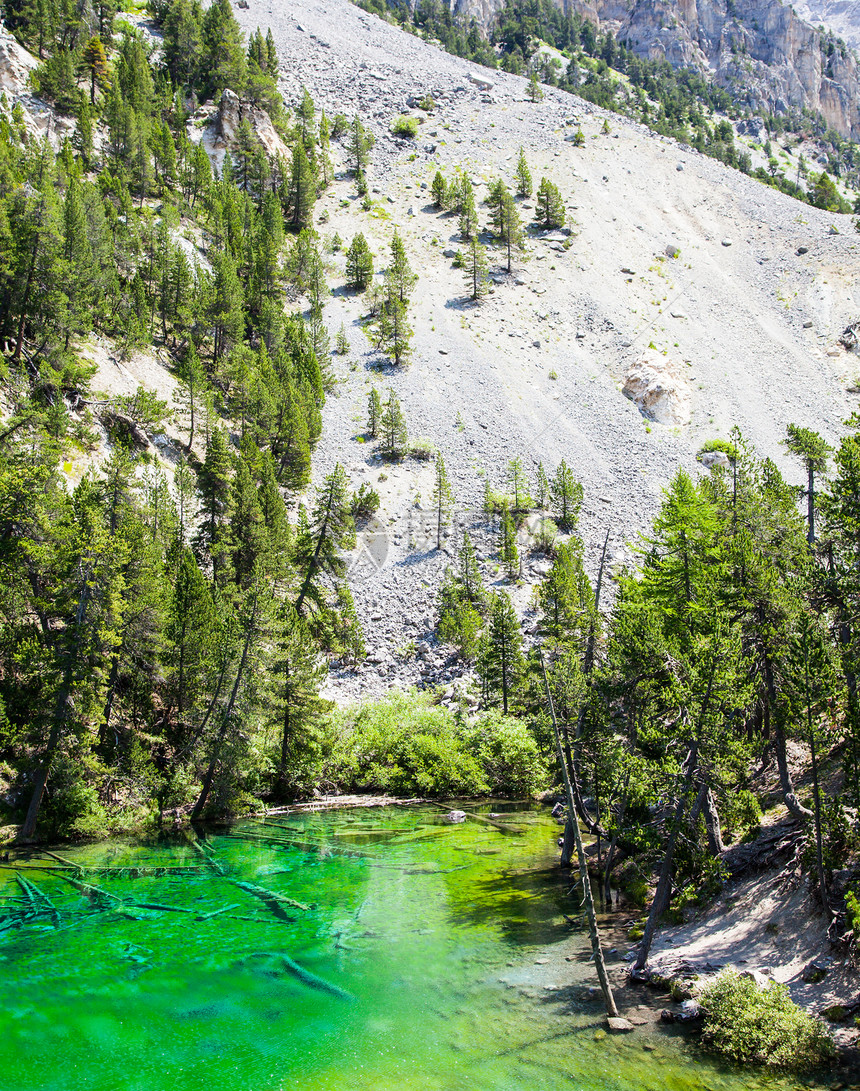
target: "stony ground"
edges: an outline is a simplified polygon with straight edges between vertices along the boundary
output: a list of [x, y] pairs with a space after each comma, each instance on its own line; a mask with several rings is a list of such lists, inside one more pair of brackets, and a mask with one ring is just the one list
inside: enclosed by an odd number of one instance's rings
[[[837, 336], [857, 315], [858, 241], [848, 217], [835, 217], [792, 200], [713, 161], [568, 95], [548, 89], [543, 103], [528, 102], [524, 80], [461, 61], [342, 0], [288, 0], [277, 5], [251, 0], [239, 15], [246, 29], [271, 27], [279, 50], [286, 100], [295, 103], [304, 85], [328, 114], [358, 112], [377, 136], [370, 175], [373, 208], [363, 213], [344, 170], [318, 205], [318, 230], [325, 243], [337, 232], [346, 243], [362, 229], [383, 268], [395, 224], [420, 278], [410, 310], [415, 332], [411, 366], [382, 368], [361, 326], [363, 301], [343, 290], [342, 255], [330, 256], [333, 297], [325, 312], [331, 330], [347, 327], [352, 351], [333, 360], [339, 383], [325, 410], [325, 435], [314, 465], [318, 478], [342, 461], [355, 484], [369, 480], [383, 497], [380, 517], [356, 558], [352, 582], [372, 653], [367, 667], [333, 680], [332, 692], [342, 698], [423, 680], [450, 680], [452, 670], [432, 639], [435, 588], [448, 560], [421, 526], [432, 475], [426, 463], [383, 465], [364, 435], [365, 403], [372, 384], [397, 391], [413, 437], [424, 436], [443, 450], [463, 519], [472, 525], [486, 474], [500, 488], [508, 460], [519, 455], [532, 470], [540, 460], [550, 472], [565, 457], [586, 487], [581, 526], [593, 570], [607, 530], [613, 566], [630, 558], [629, 544], [652, 518], [663, 488], [679, 466], [702, 472], [694, 457], [705, 439], [726, 435], [734, 425], [799, 483], [801, 475], [779, 444], [789, 421], [815, 428], [835, 442], [855, 400], [848, 392], [859, 362], [837, 344]], [[504, 274], [501, 251], [493, 253], [493, 293], [479, 306], [469, 303], [463, 277], [448, 257], [460, 244], [455, 220], [432, 209], [428, 188], [436, 169], [469, 171], [480, 199], [497, 176], [511, 184], [519, 146], [524, 146], [536, 184], [544, 174], [559, 186], [569, 209], [571, 235], [532, 233], [511, 277]], [[649, 421], [622, 392], [626, 372], [649, 347], [684, 376], [691, 403], [690, 424], [666, 425]], [[392, 119], [404, 111], [423, 118], [416, 141], [397, 141], [388, 133]], [[546, 565], [532, 558], [514, 595], [526, 611], [533, 582]], [[499, 580], [491, 535], [482, 541], [488, 579]], [[408, 105], [429, 90], [438, 105], [428, 116]], [[580, 149], [570, 139], [579, 125], [587, 140]]]

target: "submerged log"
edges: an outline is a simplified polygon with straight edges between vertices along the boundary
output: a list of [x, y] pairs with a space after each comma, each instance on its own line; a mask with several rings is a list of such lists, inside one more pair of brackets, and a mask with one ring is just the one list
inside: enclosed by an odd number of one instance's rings
[[304, 912], [309, 911], [310, 907], [275, 891], [248, 882], [237, 880], [230, 880], [235, 886], [251, 894], [261, 900], [274, 915], [290, 923], [296, 922], [297, 918], [286, 913], [286, 907], [297, 909]]

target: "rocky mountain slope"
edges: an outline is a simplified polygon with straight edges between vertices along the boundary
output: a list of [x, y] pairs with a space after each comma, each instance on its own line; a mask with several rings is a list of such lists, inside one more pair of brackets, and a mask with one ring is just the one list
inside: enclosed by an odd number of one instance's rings
[[[860, 69], [854, 52], [810, 24], [824, 22], [840, 32], [827, 16], [831, 8], [845, 9], [845, 19], [850, 20], [855, 4], [826, 4], [796, 9], [780, 0], [636, 0], [628, 4], [612, 0], [575, 0], [564, 9], [582, 13], [616, 34], [617, 39], [638, 55], [652, 59], [669, 61], [674, 67], [695, 67], [737, 95], [739, 101], [758, 114], [807, 109], [820, 114], [843, 138], [860, 138]], [[503, 4], [502, 0], [458, 0], [456, 9], [467, 17], [474, 17], [486, 27]]]
[[[480, 506], [484, 473], [501, 488], [508, 460], [519, 456], [532, 471], [540, 460], [550, 473], [564, 457], [586, 487], [582, 529], [593, 568], [608, 530], [612, 564], [630, 559], [628, 543], [652, 518], [664, 486], [679, 466], [700, 473], [695, 457], [703, 442], [737, 427], [800, 482], [780, 443], [788, 422], [810, 426], [833, 442], [856, 400], [849, 392], [858, 363], [837, 338], [858, 316], [858, 241], [849, 221], [798, 203], [726, 167], [559, 91], [548, 90], [543, 103], [528, 102], [524, 78], [486, 73], [340, 0], [251, 0], [240, 16], [245, 29], [270, 26], [278, 46], [286, 101], [295, 104], [303, 84], [328, 114], [357, 109], [377, 135], [369, 178], [372, 206], [364, 213], [343, 169], [317, 206], [317, 229], [325, 243], [337, 232], [346, 243], [362, 229], [381, 269], [396, 224], [419, 279], [410, 311], [415, 330], [412, 364], [405, 368], [382, 367], [363, 330], [364, 299], [343, 290], [343, 254], [330, 256], [329, 281], [335, 291], [324, 312], [329, 329], [347, 328], [351, 352], [332, 359], [339, 382], [324, 411], [325, 436], [314, 462], [317, 479], [342, 461], [355, 486], [366, 480], [381, 492], [382, 509], [354, 555], [353, 586], [371, 652], [369, 665], [336, 683], [340, 696], [414, 682], [451, 679], [451, 668], [431, 636], [436, 588], [457, 537], [439, 554], [424, 525], [432, 472], [424, 461], [384, 465], [364, 437], [366, 400], [372, 385], [398, 392], [412, 437], [425, 436], [445, 453], [461, 516], [479, 535], [487, 579], [500, 580], [490, 536], [481, 538]], [[524, 146], [536, 182], [545, 174], [559, 185], [569, 210], [570, 235], [532, 231], [511, 276], [504, 275], [501, 251], [492, 254], [493, 291], [482, 305], [468, 303], [464, 279], [449, 257], [460, 245], [456, 220], [433, 210], [428, 189], [435, 171], [468, 170], [480, 201], [498, 175], [511, 182], [519, 146]], [[438, 103], [413, 141], [393, 139], [390, 121], [428, 90]], [[516, 594], [527, 621], [532, 585], [546, 562], [531, 556]], [[650, 420], [623, 392], [625, 385], [665, 421]], [[579, 125], [586, 136], [584, 148], [570, 141]]]
[[792, 5], [800, 18], [815, 26], [823, 25], [845, 40], [848, 45], [855, 49], [860, 48], [860, 5], [854, 0], [800, 0]]

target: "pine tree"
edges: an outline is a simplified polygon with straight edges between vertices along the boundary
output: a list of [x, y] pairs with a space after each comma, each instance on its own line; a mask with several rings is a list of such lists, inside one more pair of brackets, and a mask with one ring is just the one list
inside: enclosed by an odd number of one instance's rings
[[536, 473], [536, 504], [539, 509], [544, 510], [548, 507], [550, 496], [550, 487], [548, 478], [542, 463], [539, 461]]
[[227, 439], [221, 427], [212, 429], [208, 438], [206, 453], [198, 478], [198, 490], [200, 498], [202, 519], [195, 541], [199, 554], [211, 564], [214, 581], [221, 585], [226, 577], [226, 560], [227, 544], [224, 537], [224, 529], [227, 517], [230, 491], [231, 458]]
[[441, 451], [437, 452], [435, 462], [435, 471], [432, 497], [436, 518], [437, 541], [436, 546], [437, 550], [441, 548], [442, 535], [443, 527], [449, 523], [450, 510], [454, 500]]
[[808, 532], [807, 539], [811, 547], [815, 542], [815, 474], [824, 472], [833, 449], [822, 438], [819, 434], [809, 429], [790, 424], [786, 428], [787, 436], [784, 444], [791, 452], [802, 459], [807, 473], [807, 520]]
[[389, 395], [379, 419], [379, 427], [381, 440], [380, 449], [383, 456], [392, 459], [399, 458], [407, 446], [408, 440], [408, 434], [406, 425], [399, 401], [393, 389], [389, 387]]
[[90, 75], [90, 103], [95, 104], [95, 93], [96, 85], [102, 86], [108, 78], [107, 58], [104, 45], [98, 36], [93, 36], [86, 42], [82, 54], [82, 61]]
[[538, 82], [537, 77], [535, 72], [532, 72], [530, 76], [527, 92], [530, 101], [534, 103], [541, 101], [544, 96], [543, 91]]
[[400, 302], [406, 305], [418, 278], [413, 272], [409, 264], [404, 245], [396, 228], [391, 243], [391, 264], [386, 274], [390, 292], [396, 295]]
[[514, 701], [517, 689], [526, 669], [522, 651], [522, 638], [516, 613], [507, 592], [501, 591], [491, 595], [489, 623], [483, 661], [481, 665], [486, 687], [493, 700], [501, 699], [503, 713], [507, 715]]
[[215, 642], [217, 623], [215, 609], [207, 583], [191, 551], [178, 542], [168, 556], [169, 595], [165, 631], [164, 661], [168, 666], [167, 682], [171, 700], [181, 720], [188, 709], [193, 709], [206, 690], [210, 673], [214, 666]]
[[577, 523], [583, 495], [582, 485], [578, 482], [563, 459], [557, 469], [555, 474], [550, 483], [550, 496], [552, 503], [552, 511], [555, 519], [561, 529], [573, 529]]
[[374, 386], [371, 390], [368, 396], [368, 408], [367, 431], [372, 438], [376, 438], [380, 435], [382, 415], [383, 411], [380, 396], [378, 391]]
[[459, 232], [464, 241], [470, 241], [477, 232], [478, 222], [473, 187], [470, 179], [465, 174], [461, 174], [459, 181]]
[[342, 356], [349, 352], [350, 345], [348, 335], [344, 323], [341, 324], [336, 335], [335, 344], [337, 353]]
[[287, 200], [287, 213], [295, 230], [299, 231], [311, 227], [313, 212], [313, 208], [316, 197], [316, 180], [308, 158], [305, 146], [302, 142], [297, 142], [293, 150], [292, 162]]
[[476, 237], [472, 237], [467, 257], [466, 278], [467, 285], [470, 291], [470, 298], [474, 301], [479, 301], [489, 292], [489, 284], [485, 249], [478, 241]]
[[391, 290], [386, 296], [377, 320], [377, 347], [385, 353], [398, 366], [408, 360], [411, 352], [409, 342], [413, 335], [413, 331], [408, 321], [406, 305]]
[[244, 87], [247, 71], [246, 55], [242, 39], [242, 33], [232, 11], [230, 0], [213, 0], [212, 4], [207, 8], [202, 18], [201, 33], [203, 52], [199, 69], [207, 91], [213, 93], [229, 87], [238, 94]]
[[196, 426], [203, 398], [208, 388], [208, 378], [192, 341], [187, 347], [181, 363], [177, 369], [179, 384], [174, 395], [174, 401], [179, 412], [187, 417], [188, 438], [186, 449], [190, 451], [194, 442]]
[[512, 503], [511, 510], [515, 515], [529, 510], [534, 506], [534, 502], [529, 492], [527, 478], [521, 458], [517, 457], [509, 462], [508, 469], [508, 486]]
[[363, 178], [370, 159], [370, 151], [374, 142], [372, 135], [364, 127], [358, 115], [355, 114], [350, 129], [347, 144], [348, 161], [350, 169], [357, 178]]
[[502, 200], [502, 209], [501, 228], [499, 234], [506, 248], [507, 258], [507, 270], [509, 274], [512, 270], [512, 252], [514, 248], [523, 248], [523, 229], [514, 200], [509, 192], [505, 189]]
[[448, 192], [448, 185], [441, 171], [437, 170], [431, 185], [431, 193], [435, 207], [440, 211], [444, 210], [447, 206], [449, 197]]
[[537, 192], [536, 220], [547, 229], [563, 227], [566, 214], [564, 204], [558, 189], [551, 181], [543, 177]]
[[350, 513], [350, 499], [348, 478], [342, 466], [338, 463], [318, 490], [311, 522], [300, 518], [297, 536], [295, 564], [302, 583], [295, 603], [295, 611], [301, 616], [307, 600], [318, 610], [326, 609], [326, 588], [320, 581], [321, 577], [337, 578], [343, 575], [346, 566], [339, 552], [353, 543], [355, 534], [354, 522]]
[[508, 579], [513, 580], [520, 576], [520, 561], [517, 543], [517, 531], [515, 522], [509, 509], [507, 499], [502, 506], [499, 529], [499, 554], [505, 569]]
[[280, 748], [276, 777], [276, 793], [281, 798], [287, 798], [306, 787], [304, 764], [313, 754], [322, 717], [329, 704], [319, 697], [319, 688], [326, 674], [326, 664], [320, 656], [312, 636], [304, 620], [291, 606], [285, 604], [282, 609], [277, 632], [272, 671], [275, 688], [274, 714], [280, 735]]
[[346, 258], [346, 275], [348, 286], [357, 291], [363, 291], [369, 284], [373, 276], [373, 262], [371, 253], [363, 233], [359, 232], [353, 239], [347, 251]]
[[532, 177], [526, 160], [523, 147], [521, 146], [519, 152], [519, 156], [515, 174], [517, 195], [523, 199], [528, 198], [532, 195], [533, 189]]

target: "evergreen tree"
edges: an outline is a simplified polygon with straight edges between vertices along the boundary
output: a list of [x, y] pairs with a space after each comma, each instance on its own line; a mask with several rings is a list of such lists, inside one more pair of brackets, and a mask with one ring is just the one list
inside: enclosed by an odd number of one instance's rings
[[201, 29], [202, 55], [199, 68], [206, 92], [210, 94], [229, 88], [238, 94], [243, 90], [247, 74], [247, 65], [241, 30], [233, 14], [230, 0], [213, 0], [202, 17]]
[[313, 208], [316, 197], [316, 181], [307, 154], [305, 146], [301, 141], [294, 146], [287, 202], [287, 213], [294, 229], [299, 231], [311, 227], [313, 212]]
[[503, 714], [508, 715], [525, 671], [525, 663], [522, 651], [522, 638], [515, 610], [508, 594], [502, 590], [491, 595], [487, 639], [480, 671], [484, 677], [486, 689], [494, 703], [501, 700]]
[[387, 294], [377, 320], [377, 347], [390, 357], [397, 366], [407, 361], [411, 353], [409, 342], [413, 335], [413, 331], [408, 321], [406, 306], [395, 293], [391, 292]]
[[518, 196], [524, 199], [531, 197], [533, 190], [533, 184], [531, 174], [525, 156], [523, 147], [521, 146], [519, 152], [519, 156], [515, 174], [516, 182], [516, 191]]
[[410, 267], [403, 243], [396, 228], [391, 243], [391, 250], [392, 260], [386, 275], [390, 293], [395, 295], [404, 306], [408, 304], [409, 298], [418, 279]]
[[811, 547], [815, 542], [815, 474], [826, 471], [828, 459], [833, 449], [822, 438], [819, 434], [809, 429], [789, 423], [785, 445], [790, 451], [802, 459], [807, 473], [807, 511], [808, 541]]
[[301, 581], [295, 604], [296, 613], [301, 616], [307, 600], [317, 611], [326, 609], [326, 589], [321, 580], [324, 576], [333, 579], [343, 575], [346, 566], [339, 552], [353, 543], [355, 534], [354, 522], [350, 513], [350, 499], [347, 474], [339, 463], [326, 478], [318, 491], [311, 522], [300, 518], [297, 536], [295, 564]]
[[511, 510], [515, 515], [529, 510], [534, 506], [534, 502], [530, 494], [525, 470], [521, 459], [517, 457], [508, 463], [508, 485], [511, 498]]
[[280, 733], [280, 750], [277, 767], [275, 791], [280, 798], [288, 798], [307, 787], [309, 782], [304, 766], [313, 755], [322, 718], [329, 703], [319, 698], [319, 688], [326, 674], [326, 666], [320, 655], [305, 621], [291, 606], [285, 604], [281, 611], [272, 670], [276, 689], [275, 705], [273, 712]]
[[381, 440], [380, 449], [383, 456], [392, 459], [401, 457], [408, 443], [408, 436], [407, 429], [399, 401], [393, 389], [389, 388], [389, 396], [383, 408], [379, 421], [379, 428]]
[[374, 142], [372, 134], [368, 133], [357, 114], [356, 114], [350, 127], [347, 148], [348, 161], [350, 169], [357, 178], [363, 178], [370, 159], [370, 152]]
[[538, 82], [537, 77], [535, 72], [532, 72], [530, 76], [527, 92], [530, 101], [534, 103], [541, 101], [544, 97], [542, 88]]
[[374, 386], [371, 390], [368, 396], [368, 408], [367, 431], [372, 438], [376, 438], [380, 435], [382, 418], [383, 411], [380, 396], [378, 391]]
[[466, 241], [471, 241], [477, 232], [478, 222], [473, 187], [470, 179], [465, 174], [461, 174], [459, 181], [459, 219], [458, 223], [460, 236]]
[[373, 262], [371, 253], [363, 233], [359, 232], [353, 239], [347, 251], [346, 258], [346, 275], [348, 286], [357, 291], [363, 291], [371, 281], [373, 274]]
[[499, 529], [499, 555], [504, 566], [507, 577], [512, 580], [518, 578], [520, 574], [520, 561], [517, 543], [517, 532], [516, 525], [509, 509], [507, 500], [504, 500], [502, 507]]
[[537, 192], [537, 211], [536, 218], [538, 222], [547, 229], [563, 227], [566, 214], [564, 204], [558, 188], [550, 181], [543, 176]]
[[432, 495], [433, 505], [436, 517], [436, 528], [437, 536], [436, 549], [441, 549], [442, 529], [448, 524], [453, 497], [442, 454], [437, 452], [435, 462], [434, 482]]
[[581, 484], [576, 480], [572, 472], [563, 459], [557, 469], [550, 483], [549, 489], [553, 515], [559, 526], [564, 529], [571, 529], [576, 526], [582, 502], [583, 492]]
[[507, 258], [507, 269], [509, 274], [512, 270], [512, 252], [514, 248], [523, 248], [523, 230], [514, 199], [506, 189], [503, 194], [501, 223], [499, 235], [506, 248]]
[[441, 211], [445, 209], [448, 203], [448, 185], [441, 171], [437, 170], [431, 185], [431, 193], [434, 204], [437, 210]]
[[489, 284], [485, 249], [478, 241], [476, 237], [472, 237], [467, 257], [466, 278], [467, 285], [470, 291], [470, 298], [477, 303], [489, 292]]

